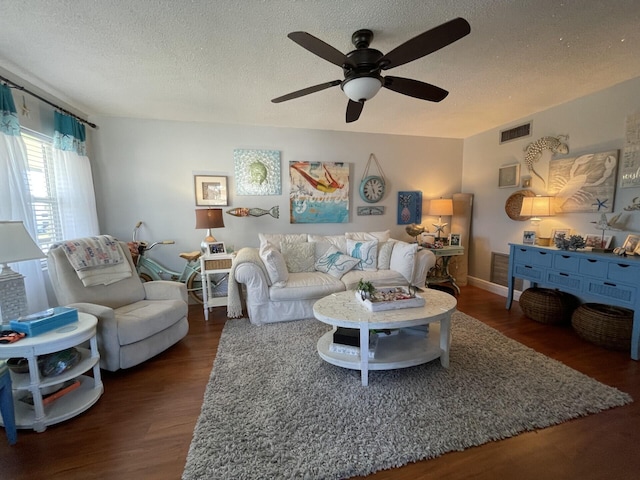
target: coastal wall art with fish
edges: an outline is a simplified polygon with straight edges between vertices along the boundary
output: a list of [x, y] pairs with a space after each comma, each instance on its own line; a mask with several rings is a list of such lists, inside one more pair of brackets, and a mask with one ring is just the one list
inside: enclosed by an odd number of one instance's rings
[[565, 213], [592, 212], [613, 212], [619, 150], [611, 150], [603, 152], [586, 154], [571, 158], [552, 160], [549, 165], [549, 186], [548, 193], [555, 198], [556, 211]]
[[298, 161], [289, 163], [289, 171], [291, 188], [290, 193], [290, 223], [294, 224], [301, 223], [347, 223], [349, 219], [349, 164], [342, 162], [317, 162]]

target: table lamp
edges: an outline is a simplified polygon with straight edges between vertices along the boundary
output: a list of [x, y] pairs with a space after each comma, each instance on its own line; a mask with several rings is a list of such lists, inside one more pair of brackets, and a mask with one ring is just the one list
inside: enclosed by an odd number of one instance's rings
[[27, 310], [27, 301], [23, 275], [12, 270], [7, 264], [46, 257], [31, 237], [21, 221], [0, 221], [0, 263], [2, 267], [0, 274], [0, 318], [3, 324], [26, 314]]
[[196, 229], [207, 229], [207, 235], [201, 244], [201, 250], [205, 253], [207, 253], [208, 244], [216, 241], [215, 237], [211, 234], [211, 228], [224, 228], [224, 223], [222, 213], [222, 209], [195, 209], [196, 217]]
[[555, 213], [553, 205], [553, 197], [545, 196], [537, 196], [533, 197], [523, 197], [520, 215], [524, 217], [530, 217], [531, 223], [536, 234], [536, 240], [539, 245], [545, 246], [549, 244], [549, 239], [542, 239], [538, 238], [538, 230], [542, 217], [549, 217], [554, 215]]
[[442, 223], [442, 216], [453, 216], [453, 204], [452, 199], [445, 199], [441, 198], [439, 199], [434, 199], [430, 200], [429, 207], [429, 215], [439, 217], [438, 224], [434, 223], [433, 225], [436, 229], [437, 241], [441, 238], [440, 234], [444, 232], [444, 229], [447, 225], [447, 223]]

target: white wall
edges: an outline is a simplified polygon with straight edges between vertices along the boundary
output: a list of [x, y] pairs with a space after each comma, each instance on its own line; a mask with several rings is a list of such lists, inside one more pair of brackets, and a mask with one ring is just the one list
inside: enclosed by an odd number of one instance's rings
[[[225, 228], [212, 231], [217, 239], [238, 248], [258, 245], [257, 232], [305, 232], [330, 234], [354, 231], [391, 229], [394, 237], [411, 240], [396, 220], [397, 192], [401, 190], [419, 190], [423, 192], [423, 211], [428, 207], [428, 199], [450, 196], [461, 189], [462, 155], [462, 140], [404, 136], [383, 135], [201, 123], [187, 123], [104, 117], [91, 118], [100, 128], [93, 132], [92, 162], [101, 232], [112, 234], [121, 239], [128, 239], [137, 220], [145, 222], [139, 238], [149, 241], [172, 239], [177, 244], [155, 248], [153, 256], [174, 269], [182, 265], [178, 253], [197, 250], [206, 232], [195, 228], [193, 174], [228, 175], [230, 204], [224, 211], [236, 207], [258, 207], [266, 209], [278, 204], [280, 210], [280, 219], [269, 216], [239, 218], [224, 213]], [[350, 162], [350, 222], [345, 224], [289, 224], [289, 188], [288, 161], [315, 161]], [[237, 148], [281, 150], [282, 174], [282, 194], [277, 196], [237, 196], [235, 192], [233, 152]], [[356, 206], [367, 205], [359, 198], [358, 189], [369, 155], [374, 152], [388, 181], [387, 192], [379, 204], [387, 207], [383, 216], [356, 216]], [[423, 223], [428, 226], [437, 219], [423, 215]]]
[[[522, 243], [522, 231], [531, 229], [531, 223], [511, 220], [505, 212], [505, 203], [509, 196], [521, 188], [498, 188], [498, 170], [500, 166], [516, 163], [521, 163], [521, 174], [529, 174], [524, 164], [524, 148], [531, 142], [545, 136], [569, 135], [568, 145], [571, 151], [566, 155], [555, 155], [553, 159], [573, 157], [583, 154], [624, 148], [626, 116], [640, 111], [640, 77], [589, 96], [558, 106], [464, 140], [462, 190], [474, 193], [474, 205], [469, 275], [489, 281], [491, 252], [508, 253], [508, 243]], [[543, 232], [552, 228], [570, 228], [577, 233], [602, 233], [590, 222], [599, 220], [600, 213], [574, 213], [559, 215], [542, 221], [540, 228]], [[620, 246], [628, 234], [640, 232], [640, 211], [625, 211], [620, 220], [626, 223], [624, 231], [606, 232], [614, 236], [613, 243]], [[499, 145], [499, 131], [523, 123], [533, 119], [532, 136]], [[640, 196], [640, 188], [616, 188], [614, 213], [607, 214], [609, 218], [631, 204], [634, 197]], [[543, 178], [547, 178], [548, 164], [550, 157], [548, 151], [535, 166]], [[545, 194], [544, 185], [534, 175], [531, 188], [536, 194]]]

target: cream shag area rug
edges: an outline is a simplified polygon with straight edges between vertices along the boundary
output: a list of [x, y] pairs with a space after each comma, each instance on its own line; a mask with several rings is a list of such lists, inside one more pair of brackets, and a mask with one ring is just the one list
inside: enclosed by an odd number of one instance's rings
[[313, 319], [255, 327], [245, 319], [228, 321], [224, 328], [187, 459], [182, 479], [339, 479], [362, 475], [517, 435], [522, 432], [543, 428], [631, 402], [631, 396], [603, 384], [508, 338], [469, 316], [459, 312], [453, 314], [450, 368], [444, 369], [438, 361], [406, 369], [370, 372], [368, 388], [361, 385], [359, 372], [330, 365], [319, 358], [316, 349], [317, 339], [331, 328]]

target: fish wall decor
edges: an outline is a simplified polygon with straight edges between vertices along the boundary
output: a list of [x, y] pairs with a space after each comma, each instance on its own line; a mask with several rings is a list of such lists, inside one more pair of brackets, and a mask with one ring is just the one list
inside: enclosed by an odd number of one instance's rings
[[275, 206], [267, 210], [260, 208], [248, 208], [240, 207], [232, 209], [226, 211], [226, 213], [238, 217], [244, 217], [251, 216], [258, 217], [269, 214], [274, 218], [279, 218], [279, 206]]

